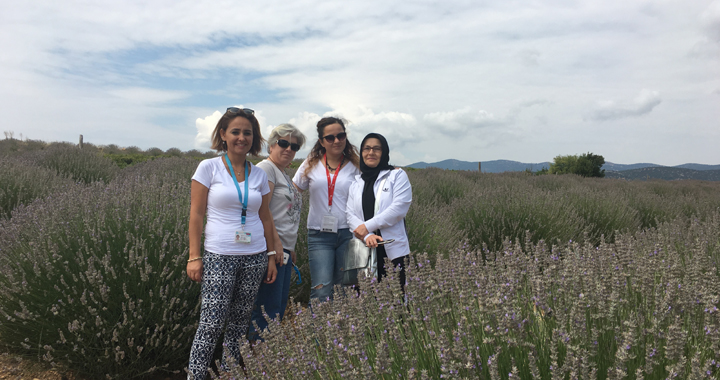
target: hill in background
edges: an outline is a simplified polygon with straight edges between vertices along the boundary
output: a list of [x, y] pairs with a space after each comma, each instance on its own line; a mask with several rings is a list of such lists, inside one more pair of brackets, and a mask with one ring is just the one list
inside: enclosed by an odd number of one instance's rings
[[[660, 179], [665, 180], [675, 180], [688, 179], [712, 181], [720, 181], [720, 165], [710, 165], [689, 163], [672, 167], [667, 167], [651, 163], [621, 164], [608, 162], [602, 167], [606, 172], [606, 178], [612, 178], [634, 180]], [[482, 172], [487, 173], [513, 172], [530, 170], [534, 172], [545, 168], [549, 168], [550, 162], [534, 163], [525, 163], [507, 160], [494, 160], [481, 162]], [[478, 171], [478, 162], [471, 162], [449, 159], [433, 163], [419, 162], [409, 165], [408, 167], [420, 169], [431, 167], [454, 170]]]

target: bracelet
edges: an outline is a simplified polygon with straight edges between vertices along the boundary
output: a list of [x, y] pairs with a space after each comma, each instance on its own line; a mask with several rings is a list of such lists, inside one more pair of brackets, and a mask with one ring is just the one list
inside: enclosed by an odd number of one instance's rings
[[269, 256], [271, 256], [276, 255], [276, 251], [268, 251], [267, 254]]
[[188, 260], [188, 263], [198, 260], [201, 260], [202, 258], [202, 256], [201, 256], [199, 257], [198, 257], [191, 259]]

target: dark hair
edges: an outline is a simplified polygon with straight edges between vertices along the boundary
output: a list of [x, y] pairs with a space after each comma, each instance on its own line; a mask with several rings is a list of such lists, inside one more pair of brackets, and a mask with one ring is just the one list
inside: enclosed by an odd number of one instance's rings
[[[345, 122], [341, 118], [335, 117], [323, 117], [317, 124], [318, 139], [308, 155], [307, 163], [307, 167], [305, 171], [305, 176], [307, 176], [310, 171], [319, 161], [325, 153], [325, 148], [321, 145], [321, 140], [323, 137], [325, 127], [334, 124], [340, 124], [344, 132], [346, 131]], [[350, 143], [349, 139], [346, 139], [346, 143], [343, 154], [347, 160], [357, 167], [358, 167], [360, 158], [356, 147]]]
[[222, 139], [220, 133], [221, 130], [226, 131], [231, 121], [238, 117], [242, 117], [248, 120], [251, 124], [253, 135], [253, 142], [251, 148], [248, 153], [252, 155], [257, 155], [261, 150], [264, 140], [261, 134], [259, 123], [253, 114], [248, 114], [244, 112], [226, 112], [219, 120], [212, 134], [212, 142], [211, 149], [215, 149], [217, 151], [227, 151], [227, 147], [225, 143]]

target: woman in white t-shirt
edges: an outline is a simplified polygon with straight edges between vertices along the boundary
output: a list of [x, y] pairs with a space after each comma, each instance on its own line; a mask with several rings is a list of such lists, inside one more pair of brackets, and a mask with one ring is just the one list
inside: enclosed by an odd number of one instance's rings
[[335, 117], [324, 117], [317, 124], [318, 140], [312, 149], [308, 157], [301, 165], [292, 180], [301, 191], [309, 190], [310, 206], [307, 220], [308, 236], [308, 250], [311, 281], [311, 289], [310, 298], [322, 301], [332, 298], [334, 285], [341, 284], [343, 276], [342, 268], [348, 244], [352, 236], [348, 226], [345, 209], [350, 185], [354, 182], [356, 175], [360, 173], [358, 168], [359, 158], [357, 148], [348, 141], [344, 121]]
[[[270, 210], [272, 214], [277, 233], [274, 249], [279, 255], [283, 253], [283, 265], [279, 267], [276, 281], [271, 284], [261, 284], [252, 314], [251, 320], [256, 323], [260, 331], [268, 327], [268, 322], [262, 314], [263, 306], [267, 315], [274, 320], [277, 315], [282, 320], [287, 305], [293, 265], [296, 261], [295, 249], [298, 233], [302, 203], [302, 196], [292, 183], [291, 179], [285, 171], [292, 162], [296, 153], [304, 144], [306, 139], [304, 134], [291, 124], [281, 124], [274, 128], [268, 138], [268, 158], [257, 164], [267, 175], [269, 187], [271, 191]], [[249, 336], [251, 340], [262, 339], [255, 331], [255, 327], [251, 323]]]
[[[276, 276], [276, 260], [282, 256], [269, 251], [267, 242], [274, 243], [275, 226], [269, 209], [270, 193], [266, 174], [246, 159], [247, 154], [258, 154], [263, 142], [258, 122], [252, 110], [232, 107], [219, 119], [212, 136], [212, 148], [224, 152], [221, 156], [202, 161], [192, 178], [189, 232], [189, 257], [186, 274], [194, 281], [201, 282], [201, 295], [202, 299], [200, 321], [192, 346], [188, 369], [190, 378], [197, 380], [205, 379], [219, 336], [226, 323], [224, 344], [236, 360], [240, 362], [239, 341], [246, 334], [252, 309], [261, 281], [272, 283]], [[201, 238], [204, 217], [208, 219], [205, 226], [204, 255], [201, 255]]]

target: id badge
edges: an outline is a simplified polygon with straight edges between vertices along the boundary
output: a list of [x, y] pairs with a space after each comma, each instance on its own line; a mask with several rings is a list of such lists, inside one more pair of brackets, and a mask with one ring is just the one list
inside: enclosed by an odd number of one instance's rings
[[336, 217], [332, 215], [325, 215], [322, 220], [322, 225], [321, 230], [322, 232], [326, 232], [337, 233], [337, 231], [338, 221]]
[[243, 243], [247, 244], [251, 242], [251, 233], [245, 231], [239, 230], [235, 232], [235, 242], [238, 243]]
[[287, 265], [288, 261], [290, 257], [290, 254], [286, 252], [282, 252], [284, 253], [284, 258], [283, 265]]

